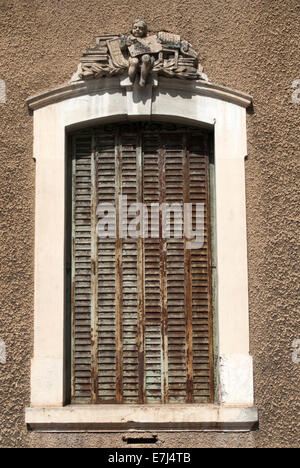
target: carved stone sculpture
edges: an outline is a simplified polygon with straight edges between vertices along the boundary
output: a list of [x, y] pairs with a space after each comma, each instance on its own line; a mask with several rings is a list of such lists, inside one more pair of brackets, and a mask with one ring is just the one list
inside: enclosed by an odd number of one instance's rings
[[135, 20], [132, 26], [131, 33], [124, 35], [108, 35], [97, 37], [96, 45], [92, 46], [84, 52], [77, 72], [73, 77], [72, 81], [83, 80], [120, 75], [127, 73], [132, 83], [137, 79], [141, 87], [145, 86], [150, 73], [171, 77], [194, 80], [199, 79], [207, 81], [207, 77], [203, 73], [203, 68], [199, 65], [198, 55], [187, 41], [182, 40], [179, 35], [162, 31], [154, 34], [148, 32], [147, 23], [143, 20]]

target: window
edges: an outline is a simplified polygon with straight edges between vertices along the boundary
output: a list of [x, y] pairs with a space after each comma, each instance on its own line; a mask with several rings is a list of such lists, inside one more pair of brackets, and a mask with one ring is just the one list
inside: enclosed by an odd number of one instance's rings
[[[253, 404], [253, 380], [252, 359], [249, 353], [249, 328], [246, 219], [244, 159], [247, 154], [246, 121], [246, 108], [251, 102], [250, 96], [209, 83], [174, 80], [160, 77], [152, 90], [147, 88], [144, 100], [137, 100], [128, 83], [122, 84], [118, 78], [74, 83], [32, 98], [28, 102], [34, 113], [34, 156], [36, 160], [35, 292], [34, 331], [34, 353], [31, 370], [31, 407], [26, 410], [26, 422], [32, 430], [100, 430], [198, 430], [209, 429], [234, 430], [251, 430], [257, 422], [257, 411]], [[214, 188], [215, 203], [209, 205], [216, 225], [211, 231], [217, 249], [211, 249], [215, 300], [215, 327], [214, 331], [215, 367], [215, 401], [211, 405], [208, 392], [204, 396], [194, 391], [194, 403], [184, 403], [189, 398], [186, 382], [178, 404], [169, 396], [169, 402], [158, 404], [149, 400], [151, 379], [147, 379], [147, 351], [149, 332], [147, 328], [147, 307], [140, 309], [145, 317], [145, 332], [137, 336], [143, 337], [145, 349], [145, 388], [148, 403], [131, 403], [139, 400], [136, 393], [130, 402], [126, 378], [129, 372], [123, 374], [123, 392], [124, 404], [109, 403], [111, 395], [107, 393], [107, 403], [101, 404], [104, 393], [102, 375], [98, 375], [97, 405], [70, 404], [69, 390], [71, 382], [69, 352], [71, 346], [69, 337], [71, 311], [65, 306], [71, 303], [67, 287], [71, 282], [65, 274], [67, 262], [71, 254], [66, 251], [66, 242], [72, 237], [66, 228], [66, 220], [71, 220], [72, 191], [68, 179], [67, 161], [73, 160], [67, 154], [66, 148], [75, 155], [78, 150], [67, 145], [67, 137], [72, 133], [80, 141], [78, 130], [86, 139], [83, 147], [83, 156], [101, 158], [101, 138], [97, 141], [95, 153], [90, 129], [94, 129], [94, 139], [109, 126], [110, 143], [107, 147], [114, 157], [117, 128], [134, 128], [130, 135], [140, 135], [139, 143], [135, 145], [131, 142], [132, 155], [139, 152], [140, 172], [144, 179], [144, 184], [136, 184], [140, 197], [147, 197], [146, 182], [148, 156], [164, 147], [158, 137], [157, 122], [165, 128], [170, 128], [170, 122], [177, 123], [177, 139], [169, 138], [165, 151], [166, 162], [171, 161], [172, 148], [182, 153], [184, 135], [195, 132], [191, 125], [202, 129], [196, 140], [203, 146], [207, 135], [214, 135], [214, 146], [208, 136], [209, 152], [203, 151], [203, 165], [209, 154], [214, 163], [209, 186]], [[101, 256], [98, 260], [99, 283], [95, 281], [101, 297], [101, 266], [103, 262]], [[139, 294], [144, 293], [146, 307], [149, 287], [145, 277], [144, 288], [138, 287]], [[168, 375], [170, 393], [173, 371], [161, 374], [157, 388], [160, 392], [162, 376]], [[92, 402], [89, 386], [86, 394], [76, 395], [87, 403]], [[99, 365], [104, 357], [99, 327], [98, 342], [102, 355], [97, 356]], [[148, 239], [140, 241], [144, 253], [150, 252]], [[125, 168], [120, 165], [119, 178], [124, 186]], [[126, 243], [122, 248], [122, 262], [127, 269], [129, 255], [123, 260]], [[97, 186], [88, 173], [86, 181], [95, 190]], [[125, 320], [127, 303], [123, 300], [123, 316], [119, 313], [119, 319]], [[126, 148], [125, 134], [120, 130], [120, 143]], [[163, 284], [168, 277], [160, 274], [161, 268], [155, 270]], [[197, 365], [192, 380], [197, 390]], [[178, 166], [174, 169], [177, 178], [183, 178]], [[166, 243], [167, 260], [170, 251], [171, 240]], [[139, 249], [129, 236], [135, 254]], [[88, 318], [85, 325], [89, 334], [91, 325]], [[175, 377], [185, 375], [183, 366], [180, 373], [175, 372]], [[123, 340], [123, 356], [126, 350], [126, 336]], [[157, 334], [159, 349], [163, 349], [159, 344], [161, 328]], [[99, 244], [104, 247], [109, 244], [109, 239]], [[125, 279], [119, 278], [125, 292]], [[142, 276], [137, 274], [130, 279], [137, 280]], [[159, 199], [161, 191], [157, 190], [154, 195]], [[84, 159], [73, 158], [74, 164]], [[178, 255], [186, 255], [182, 247]], [[166, 163], [166, 184], [169, 169]], [[111, 356], [118, 356], [113, 347]], [[211, 383], [205, 373], [206, 385]], [[146, 136], [151, 128], [151, 140]], [[148, 140], [152, 146], [148, 154]], [[108, 386], [113, 384], [108, 375]], [[114, 189], [105, 195], [111, 197]], [[158, 178], [159, 165], [155, 169]], [[212, 159], [209, 151], [215, 152]], [[184, 364], [189, 362], [185, 355]]]
[[[124, 123], [115, 125], [108, 125], [75, 133], [71, 139], [73, 155], [72, 172], [73, 190], [72, 293], [73, 303], [72, 402], [77, 403], [213, 403], [213, 369], [209, 188], [211, 132], [170, 124]], [[116, 207], [115, 221], [118, 227], [123, 207], [122, 232], [115, 226], [109, 238], [99, 238], [97, 231], [97, 208], [100, 204]], [[184, 204], [193, 207], [193, 231], [196, 231], [196, 206], [203, 207], [198, 223], [205, 238], [191, 242], [184, 238], [182, 222], [184, 217]], [[137, 202], [146, 206], [143, 234], [129, 228], [137, 217]], [[170, 212], [169, 236], [164, 208], [175, 208], [178, 214]]]

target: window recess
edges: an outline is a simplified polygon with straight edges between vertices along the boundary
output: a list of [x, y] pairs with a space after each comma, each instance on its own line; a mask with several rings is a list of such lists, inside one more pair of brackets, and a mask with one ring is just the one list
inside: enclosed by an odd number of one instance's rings
[[[79, 131], [71, 135], [72, 149], [72, 293], [72, 402], [82, 404], [156, 404], [179, 403], [213, 403], [213, 366], [211, 268], [209, 177], [212, 146], [210, 133], [201, 129], [170, 124], [142, 123], [123, 123]], [[204, 243], [200, 248], [188, 249], [188, 239], [165, 236], [163, 230], [163, 215], [161, 210], [151, 219], [151, 204], [176, 203], [183, 207], [183, 203], [203, 204]], [[120, 196], [127, 197], [128, 225], [137, 217], [128, 208], [135, 203], [144, 203], [148, 210], [149, 237], [141, 238], [121, 237], [119, 221], [121, 215]], [[116, 234], [115, 238], [99, 239], [96, 228], [98, 222], [97, 209], [99, 203], [109, 203], [116, 207]], [[177, 218], [171, 215], [170, 228], [173, 234]], [[196, 227], [195, 208], [191, 213], [194, 231]]]

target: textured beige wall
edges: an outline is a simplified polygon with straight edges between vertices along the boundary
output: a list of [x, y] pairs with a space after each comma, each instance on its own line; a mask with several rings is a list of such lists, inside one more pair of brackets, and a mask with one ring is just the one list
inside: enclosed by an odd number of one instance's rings
[[0, 367], [0, 447], [123, 447], [122, 435], [60, 434], [27, 434], [24, 422], [24, 407], [29, 404], [29, 378], [32, 349], [33, 292], [34, 162], [32, 158], [32, 119], [24, 102], [28, 96], [68, 81], [76, 67], [82, 51], [100, 33], [126, 31], [133, 18], [139, 16], [146, 18], [153, 29], [165, 29], [179, 33], [199, 51], [206, 72], [212, 81], [250, 93], [255, 99], [254, 111], [248, 115], [249, 155], [246, 166], [250, 296], [251, 346], [255, 368], [255, 394], [260, 413], [260, 430], [250, 434], [160, 434], [161, 447], [269, 447], [273, 446], [290, 447], [299, 445], [299, 388], [300, 366], [291, 361], [293, 339], [300, 338], [299, 321], [299, 301], [296, 290], [299, 279], [297, 260], [297, 220], [299, 200], [299, 173], [297, 169], [297, 150], [299, 155], [299, 104], [292, 103], [292, 82], [300, 77], [298, 48], [300, 32], [299, 23], [300, 6], [298, 0], [172, 0], [11, 0], [0, 0], [0, 78], [7, 82], [7, 104], [0, 104], [0, 335], [7, 345], [7, 364]]

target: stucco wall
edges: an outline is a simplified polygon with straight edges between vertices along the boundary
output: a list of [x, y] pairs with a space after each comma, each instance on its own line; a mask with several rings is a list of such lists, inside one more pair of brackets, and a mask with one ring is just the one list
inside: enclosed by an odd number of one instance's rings
[[246, 165], [250, 296], [251, 352], [254, 358], [256, 403], [260, 411], [260, 430], [249, 434], [160, 434], [161, 447], [190, 447], [215, 446], [246, 447], [297, 446], [299, 439], [299, 376], [300, 365], [292, 362], [292, 341], [300, 337], [299, 316], [297, 249], [297, 227], [299, 180], [297, 169], [297, 149], [299, 154], [299, 115], [300, 105], [292, 102], [292, 82], [300, 77], [298, 48], [300, 8], [296, 0], [206, 0], [167, 1], [163, 0], [30, 0], [0, 0], [0, 78], [6, 81], [7, 103], [0, 106], [0, 337], [7, 345], [7, 364], [0, 366], [0, 447], [57, 447], [72, 446], [123, 447], [122, 435], [28, 434], [24, 423], [24, 409], [29, 403], [30, 360], [33, 350], [32, 334], [33, 322], [33, 269], [35, 165], [32, 156], [32, 118], [24, 102], [28, 96], [68, 81], [75, 70], [81, 53], [97, 34], [126, 31], [134, 17], [145, 17], [153, 29], [165, 29], [179, 33], [198, 50], [207, 74], [212, 81], [250, 93], [254, 96], [254, 110], [248, 114], [248, 159]]

